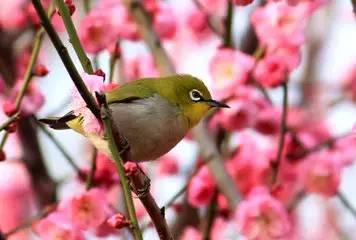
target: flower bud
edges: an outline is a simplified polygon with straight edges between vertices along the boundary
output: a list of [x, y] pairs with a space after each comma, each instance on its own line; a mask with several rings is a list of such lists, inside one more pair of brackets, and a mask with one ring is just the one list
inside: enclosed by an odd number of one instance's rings
[[10, 117], [16, 113], [17, 111], [15, 103], [10, 101], [5, 101], [3, 105], [3, 110], [6, 115]]
[[114, 215], [107, 220], [108, 225], [116, 229], [120, 229], [126, 227], [130, 225], [130, 221], [128, 221], [124, 215], [120, 213], [118, 213]]
[[35, 76], [42, 77], [46, 76], [48, 73], [49, 72], [45, 65], [41, 64], [39, 64], [35, 67], [33, 75], [34, 74]]

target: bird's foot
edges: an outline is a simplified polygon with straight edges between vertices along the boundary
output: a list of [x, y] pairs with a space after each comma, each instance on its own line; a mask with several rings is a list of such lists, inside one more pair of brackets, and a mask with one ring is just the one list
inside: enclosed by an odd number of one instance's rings
[[137, 165], [138, 171], [141, 173], [136, 174], [136, 177], [130, 179], [130, 184], [132, 191], [136, 194], [138, 198], [142, 198], [146, 197], [149, 194], [150, 190], [151, 182], [150, 180], [140, 167], [137, 163]]

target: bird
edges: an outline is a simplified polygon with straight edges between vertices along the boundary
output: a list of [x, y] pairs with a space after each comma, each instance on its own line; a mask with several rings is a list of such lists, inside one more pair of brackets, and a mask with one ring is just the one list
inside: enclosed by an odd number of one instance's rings
[[[170, 76], [143, 78], [126, 83], [105, 93], [109, 111], [112, 119], [112, 123], [114, 127], [120, 135], [119, 141], [125, 143], [127, 147], [123, 153], [124, 158], [129, 161], [138, 162], [155, 160], [166, 153], [185, 137], [189, 130], [199, 123], [199, 122], [212, 108], [228, 108], [229, 106], [222, 102], [212, 99], [210, 92], [202, 80], [188, 74], [178, 74]], [[98, 150], [110, 156], [108, 143], [104, 136], [86, 132], [83, 127], [83, 116], [77, 114], [76, 116], [73, 111], [61, 117], [39, 119], [39, 121], [55, 129], [72, 129], [88, 138]]]

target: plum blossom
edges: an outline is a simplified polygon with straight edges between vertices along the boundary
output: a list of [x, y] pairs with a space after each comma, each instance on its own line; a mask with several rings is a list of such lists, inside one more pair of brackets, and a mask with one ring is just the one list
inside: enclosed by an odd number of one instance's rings
[[261, 43], [273, 48], [277, 46], [300, 46], [305, 40], [305, 32], [304, 32], [309, 14], [307, 6], [298, 4], [294, 6], [290, 5], [285, 1], [270, 1], [265, 5], [254, 10], [251, 20], [257, 35]]
[[[88, 108], [85, 102], [81, 96], [77, 89], [73, 90], [71, 106], [73, 110], [75, 115], [77, 116], [82, 115], [84, 120], [83, 123], [83, 127], [85, 131], [89, 133], [100, 134], [102, 133], [102, 127], [98, 121]], [[105, 90], [105, 87], [103, 83], [103, 77], [95, 75], [90, 75], [86, 73], [83, 74], [83, 79], [87, 85], [88, 89], [93, 95], [95, 91], [96, 91], [100, 92]]]
[[214, 80], [213, 85], [213, 91], [215, 96], [219, 98], [224, 98], [229, 97], [234, 94], [237, 88], [241, 85], [247, 83], [249, 71], [253, 69], [254, 63], [254, 59], [250, 56], [239, 51], [228, 48], [222, 48], [218, 49], [210, 63], [210, 71]]
[[72, 225], [77, 228], [85, 230], [89, 228], [99, 227], [105, 220], [109, 212], [108, 204], [105, 191], [97, 188], [91, 189], [91, 190], [77, 194], [73, 197], [67, 201], [63, 202], [60, 208], [64, 211]]
[[286, 210], [281, 202], [271, 196], [266, 188], [258, 187], [253, 190], [248, 196], [248, 197], [239, 204], [236, 210], [236, 216], [235, 214], [238, 229], [246, 238], [251, 239], [261, 239], [259, 240], [277, 239], [285, 237], [290, 233], [291, 227], [290, 221]]
[[184, 231], [179, 240], [202, 240], [203, 238], [202, 233], [197, 229], [193, 227], [189, 226], [184, 230]]
[[303, 174], [303, 180], [305, 188], [308, 192], [317, 193], [328, 197], [332, 196], [336, 194], [341, 180], [342, 162], [337, 161], [338, 159], [332, 156], [334, 155], [328, 151], [324, 151], [309, 155], [306, 160], [304, 160], [301, 170]]
[[209, 170], [206, 166], [203, 166], [198, 172], [191, 180], [188, 187], [188, 200], [190, 204], [196, 207], [207, 205], [211, 200], [215, 191], [215, 183], [213, 178]]
[[256, 119], [254, 127], [257, 131], [263, 134], [267, 134], [272, 135], [276, 134], [279, 131], [280, 121], [281, 112], [279, 108], [273, 107], [266, 107], [259, 112]]
[[[86, 51], [90, 53], [97, 53], [106, 48], [110, 44], [114, 42], [118, 37], [118, 31], [117, 27], [112, 24], [110, 15], [103, 11], [92, 11], [82, 19], [79, 29], [78, 33], [81, 41]], [[107, 30], [110, 29], [110, 31]]]
[[24, 6], [28, 5], [28, 1], [26, 0], [12, 0], [8, 1], [4, 0], [1, 4], [0, 13], [0, 27], [6, 30], [15, 30], [20, 28], [24, 26], [27, 22], [26, 23], [27, 19], [26, 7]]
[[39, 222], [34, 225], [34, 229], [37, 235], [43, 240], [83, 240], [85, 239], [81, 231], [77, 228], [73, 228], [69, 222], [64, 217], [62, 212], [54, 212], [49, 215], [45, 218], [41, 219]]
[[[10, 230], [16, 227], [25, 221], [33, 215], [35, 208], [35, 201], [30, 176], [24, 164], [20, 162], [8, 162], [0, 162], [0, 176], [1, 174], [0, 183], [0, 229], [5, 232]], [[27, 234], [21, 230], [19, 233], [10, 237], [9, 240], [23, 239], [27, 239]]]
[[208, 15], [198, 9], [194, 8], [187, 13], [188, 14], [186, 20], [185, 24], [188, 29], [191, 30], [191, 33], [196, 39], [201, 40], [207, 38], [212, 32], [209, 26], [208, 21]]
[[220, 126], [227, 130], [240, 130], [245, 128], [252, 127], [256, 124], [256, 119], [261, 108], [262, 109], [269, 105], [264, 98], [257, 91], [251, 87], [247, 86], [241, 86], [235, 90], [235, 97], [231, 100], [226, 103], [231, 107], [228, 109], [222, 109], [213, 116], [210, 123], [212, 127]]
[[155, 77], [159, 76], [159, 73], [155, 63], [154, 60], [151, 55], [143, 54], [142, 55], [138, 55], [132, 58], [130, 58], [126, 60], [125, 71], [126, 75], [129, 80], [133, 80], [144, 77]]
[[[268, 153], [259, 146], [256, 142], [255, 138], [245, 133], [242, 133], [239, 138], [240, 144], [238, 145], [236, 153], [233, 156], [226, 164], [226, 168], [228, 172], [231, 176], [242, 193], [247, 193], [256, 186], [263, 185], [267, 183], [270, 165], [270, 161]], [[252, 151], [255, 154], [251, 154]]]
[[170, 39], [174, 37], [177, 29], [177, 22], [174, 13], [173, 9], [167, 4], [164, 2], [159, 1], [158, 8], [155, 12], [153, 16], [153, 22], [154, 28], [158, 34], [162, 39]]
[[254, 1], [252, 0], [234, 0], [234, 3], [239, 6], [245, 6], [252, 3]]
[[283, 58], [279, 56], [272, 55], [268, 55], [270, 56], [267, 56], [257, 63], [256, 70], [255, 68], [254, 75], [255, 79], [265, 87], [276, 87], [280, 85], [284, 82], [286, 81], [288, 70]]
[[158, 167], [157, 171], [159, 175], [170, 175], [177, 174], [179, 169], [179, 166], [177, 157], [171, 154], [167, 154], [163, 156], [158, 160]]

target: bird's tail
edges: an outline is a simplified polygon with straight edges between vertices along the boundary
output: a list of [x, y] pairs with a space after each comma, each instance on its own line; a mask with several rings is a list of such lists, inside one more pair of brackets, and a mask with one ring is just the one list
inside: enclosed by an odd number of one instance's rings
[[78, 117], [74, 115], [73, 112], [70, 112], [61, 117], [52, 117], [40, 119], [38, 121], [45, 124], [54, 129], [60, 129], [58, 130], [68, 129], [70, 128], [67, 123], [72, 120]]

